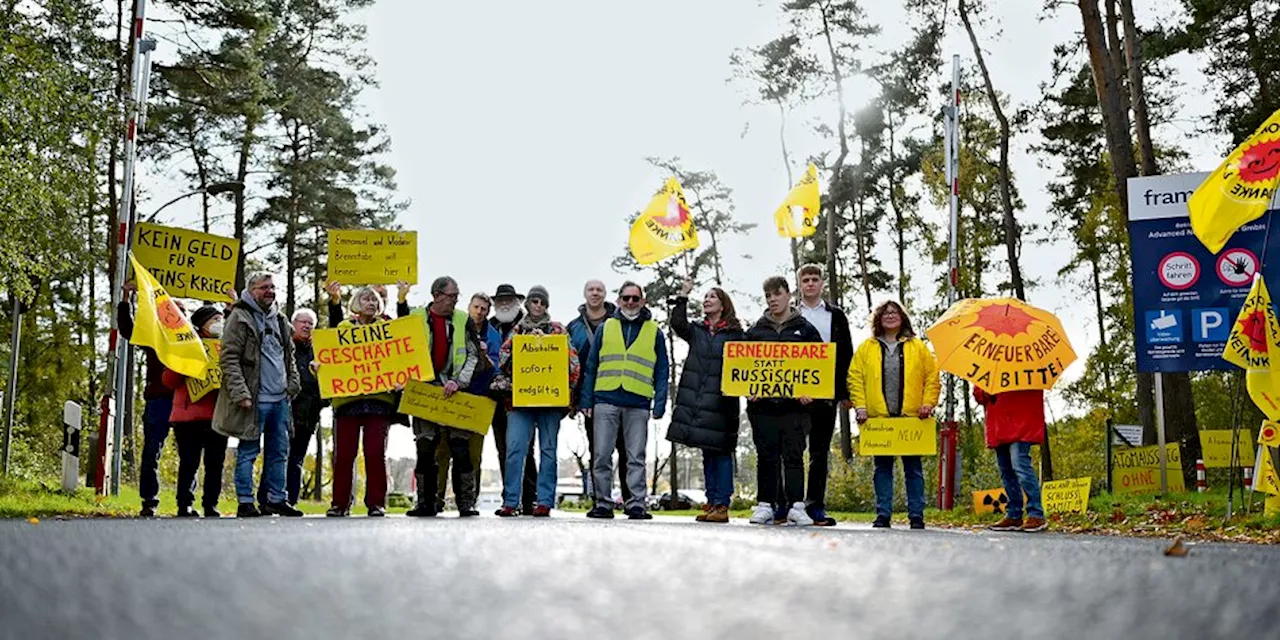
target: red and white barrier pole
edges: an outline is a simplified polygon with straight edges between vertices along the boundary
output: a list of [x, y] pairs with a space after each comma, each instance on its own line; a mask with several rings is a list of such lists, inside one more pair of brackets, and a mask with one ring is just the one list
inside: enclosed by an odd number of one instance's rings
[[1244, 477], [1244, 487], [1246, 491], [1252, 491], [1253, 468], [1248, 466], [1243, 467]]
[[1207, 490], [1206, 471], [1205, 462], [1201, 459], [1197, 459], [1196, 464], [1196, 481], [1197, 491], [1202, 493]]

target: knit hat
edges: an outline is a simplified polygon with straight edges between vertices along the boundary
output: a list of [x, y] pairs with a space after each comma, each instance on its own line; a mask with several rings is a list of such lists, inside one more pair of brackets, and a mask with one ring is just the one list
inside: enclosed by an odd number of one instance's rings
[[536, 285], [531, 287], [527, 295], [528, 300], [541, 299], [544, 304], [544, 306], [549, 308], [550, 303], [549, 300], [549, 294], [546, 288], [540, 285]]
[[194, 328], [198, 330], [207, 322], [216, 315], [221, 315], [222, 312], [217, 308], [211, 305], [204, 305], [193, 312], [190, 319]]

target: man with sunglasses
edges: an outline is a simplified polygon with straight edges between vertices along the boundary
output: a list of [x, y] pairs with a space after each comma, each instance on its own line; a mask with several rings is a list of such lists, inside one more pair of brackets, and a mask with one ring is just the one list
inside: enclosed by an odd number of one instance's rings
[[643, 287], [629, 280], [620, 288], [618, 309], [596, 332], [585, 367], [581, 404], [585, 415], [594, 420], [593, 449], [593, 479], [596, 506], [586, 515], [591, 518], [612, 518], [614, 505], [611, 493], [613, 469], [612, 455], [618, 432], [622, 432], [626, 451], [618, 463], [627, 465], [626, 483], [632, 494], [625, 507], [628, 519], [645, 520], [653, 518], [646, 508], [647, 491], [645, 467], [649, 417], [660, 420], [665, 412], [668, 390], [669, 361], [664, 337], [646, 306]]
[[[412, 310], [411, 315], [423, 317], [435, 376], [434, 383], [442, 386], [446, 397], [468, 387], [479, 357], [483, 356], [467, 348], [467, 334], [468, 312], [455, 308], [459, 295], [459, 285], [450, 276], [441, 276], [431, 283], [432, 302], [425, 307]], [[417, 490], [415, 507], [406, 513], [412, 517], [434, 517], [437, 513], [435, 497], [438, 471], [435, 455], [442, 438], [447, 441], [454, 467], [454, 488], [460, 518], [480, 515], [475, 509], [476, 491], [475, 472], [469, 449], [472, 432], [442, 425], [414, 417], [412, 422], [417, 454], [415, 470]]]

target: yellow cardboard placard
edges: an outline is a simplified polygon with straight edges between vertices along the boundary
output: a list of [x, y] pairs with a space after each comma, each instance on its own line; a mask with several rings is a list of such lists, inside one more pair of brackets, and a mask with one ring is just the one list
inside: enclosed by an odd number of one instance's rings
[[569, 344], [567, 335], [530, 335], [523, 334], [513, 336], [512, 347], [512, 383], [514, 407], [567, 407], [570, 403], [569, 383]]
[[424, 324], [420, 316], [409, 316], [392, 321], [317, 330], [312, 334], [316, 362], [321, 363], [317, 372], [322, 398], [336, 398], [390, 392], [397, 386], [404, 385], [410, 380], [433, 380], [434, 374]]
[[369, 285], [376, 284], [390, 284], [403, 280], [415, 285], [418, 281], [417, 231], [344, 230], [330, 229], [328, 233], [328, 278], [347, 284]]
[[488, 398], [463, 392], [457, 392], [445, 399], [442, 386], [411, 380], [405, 386], [399, 407], [399, 412], [439, 424], [475, 432], [482, 435], [487, 434], [496, 408], [496, 403]]
[[1041, 497], [1044, 510], [1046, 514], [1064, 513], [1083, 513], [1087, 510], [1093, 477], [1084, 477], [1064, 480], [1051, 481], [1043, 483]]
[[[1158, 445], [1125, 449], [1117, 449], [1113, 451], [1113, 485], [1115, 493], [1151, 493], [1160, 491], [1159, 449]], [[1186, 491], [1181, 467], [1180, 444], [1175, 442], [1166, 444], [1167, 470], [1167, 480], [1169, 491]]]
[[923, 419], [907, 417], [891, 418], [880, 417], [869, 419], [859, 427], [859, 455], [880, 455], [897, 456], [908, 455], [931, 456], [937, 455], [937, 432], [935, 419], [931, 418]]
[[197, 402], [212, 391], [220, 388], [222, 377], [220, 365], [220, 353], [221, 349], [220, 340], [210, 339], [203, 339], [202, 341], [208, 360], [208, 365], [204, 378], [186, 378], [186, 385], [190, 401]]
[[132, 251], [135, 257], [173, 297], [225, 302], [229, 299], [228, 290], [233, 294], [240, 240], [184, 229], [139, 222], [136, 229]]
[[835, 365], [836, 351], [834, 343], [741, 342], [727, 342], [724, 347], [721, 386], [722, 394], [732, 396], [771, 398], [794, 398], [833, 399], [835, 395]]
[[[1206, 468], [1229, 468], [1231, 464], [1232, 430], [1203, 430], [1199, 432], [1202, 451], [1202, 455]], [[1238, 464], [1243, 467], [1254, 466], [1254, 450], [1251, 430], [1241, 429], [1237, 446]]]

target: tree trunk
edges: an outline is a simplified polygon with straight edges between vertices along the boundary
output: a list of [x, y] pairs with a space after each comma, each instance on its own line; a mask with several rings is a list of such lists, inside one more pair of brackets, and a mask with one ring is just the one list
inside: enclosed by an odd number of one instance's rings
[[869, 275], [869, 266], [868, 251], [866, 245], [866, 235], [864, 209], [865, 196], [859, 186], [857, 212], [853, 211], [853, 203], [849, 204], [851, 216], [855, 218], [855, 236], [858, 261], [861, 272], [861, 281], [864, 291], [866, 304], [869, 310], [873, 307], [872, 290]]
[[[241, 242], [241, 249], [237, 257], [236, 276], [236, 292], [241, 291], [245, 285], [245, 275], [244, 271], [246, 255], [245, 230], [245, 189], [235, 191], [234, 230], [234, 238]], [[249, 160], [253, 145], [257, 117], [253, 114], [246, 114], [244, 118], [244, 127], [240, 144], [236, 179], [246, 185], [249, 164]]]
[[1124, 27], [1124, 38], [1127, 63], [1131, 105], [1133, 112], [1143, 175], [1157, 175], [1158, 171], [1154, 153], [1154, 148], [1150, 133], [1150, 127], [1143, 76], [1141, 50], [1133, 13], [1132, 0], [1120, 0], [1121, 11]]
[[[818, 10], [821, 18], [822, 32], [826, 42], [836, 93], [838, 112], [837, 133], [839, 145], [839, 152], [832, 166], [830, 188], [839, 183], [842, 174], [844, 162], [849, 152], [846, 130], [847, 115], [844, 102], [843, 78], [839, 68], [838, 58], [834, 46], [827, 14], [827, 3], [819, 2], [814, 5]], [[837, 274], [837, 224], [835, 211], [831, 210], [826, 219], [827, 268], [828, 290], [834, 304], [839, 305], [842, 295]]]
[[296, 259], [297, 237], [300, 218], [299, 203], [301, 198], [298, 192], [297, 173], [301, 160], [300, 123], [294, 122], [291, 134], [291, 149], [293, 165], [289, 171], [289, 200], [285, 232], [286, 258], [285, 280], [286, 286], [286, 299], [285, 310], [287, 316], [291, 317], [296, 307], [296, 278], [297, 268]]
[[[780, 120], [779, 137], [784, 166], [787, 174], [787, 189], [790, 190], [793, 186], [793, 176], [786, 143], [786, 109], [784, 104], [780, 99], [776, 103], [779, 108], [780, 116]], [[800, 266], [800, 261], [797, 240], [793, 237], [789, 239], [789, 245], [793, 266], [793, 271], [798, 274]]]
[[1105, 0], [1105, 25], [1108, 41], [1108, 51], [1112, 66], [1116, 71], [1122, 109], [1129, 111], [1131, 107], [1129, 90], [1125, 85], [1126, 78], [1121, 74], [1120, 70], [1125, 68], [1125, 59], [1124, 44], [1120, 37], [1119, 32], [1121, 20], [1120, 16], [1117, 12], [1116, 0]]
[[897, 162], [895, 148], [895, 136], [893, 120], [893, 112], [891, 108], [885, 108], [888, 138], [889, 170], [887, 187], [890, 204], [895, 216], [897, 240], [896, 247], [898, 266], [898, 281], [897, 285], [898, 302], [903, 305], [907, 305], [906, 296], [906, 286], [907, 278], [905, 266], [905, 230], [906, 224], [903, 210], [904, 206], [900, 201], [897, 186]]
[[966, 0], [959, 0], [959, 13], [969, 37], [975, 57], [982, 75], [987, 95], [999, 126], [999, 160], [998, 177], [1003, 215], [1003, 222], [1006, 250], [1014, 296], [1022, 300], [1026, 299], [1025, 289], [1019, 263], [1019, 230], [1014, 213], [1011, 196], [1011, 179], [1009, 163], [1009, 151], [1011, 134], [1009, 122], [1001, 106], [980, 46], [970, 20]]

